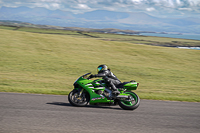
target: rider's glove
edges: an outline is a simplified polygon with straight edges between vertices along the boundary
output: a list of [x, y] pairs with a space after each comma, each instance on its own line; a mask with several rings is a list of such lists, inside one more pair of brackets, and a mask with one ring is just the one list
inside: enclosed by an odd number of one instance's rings
[[96, 77], [92, 74], [88, 77], [91, 78]]

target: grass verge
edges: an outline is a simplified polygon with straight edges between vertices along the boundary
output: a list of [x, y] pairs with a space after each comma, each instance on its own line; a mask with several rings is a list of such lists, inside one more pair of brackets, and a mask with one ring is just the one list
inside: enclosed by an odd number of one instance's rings
[[[141, 45], [140, 41], [138, 43], [119, 41], [108, 41], [113, 39], [120, 36], [109, 35], [103, 39], [101, 37], [97, 38], [81, 35], [80, 36], [65, 34], [43, 34], [7, 29], [0, 29], [0, 91], [5, 92], [39, 93], [46, 94], [59, 94], [67, 95], [73, 88], [72, 83], [81, 75], [88, 72], [96, 73], [96, 67], [100, 64], [107, 64], [121, 81], [129, 81], [133, 79], [141, 83], [136, 92], [142, 99], [171, 100], [180, 101], [200, 102], [200, 51], [198, 50], [189, 50], [166, 47], [153, 46], [149, 45]], [[151, 37], [154, 41], [159, 42], [161, 38]], [[97, 33], [89, 33], [93, 36], [97, 36]]]

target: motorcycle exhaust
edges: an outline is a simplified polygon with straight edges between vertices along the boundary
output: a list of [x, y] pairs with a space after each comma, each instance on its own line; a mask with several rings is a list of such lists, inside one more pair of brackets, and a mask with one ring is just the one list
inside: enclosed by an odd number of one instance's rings
[[122, 98], [129, 99], [129, 96], [118, 95], [116, 98], [120, 98], [121, 99]]

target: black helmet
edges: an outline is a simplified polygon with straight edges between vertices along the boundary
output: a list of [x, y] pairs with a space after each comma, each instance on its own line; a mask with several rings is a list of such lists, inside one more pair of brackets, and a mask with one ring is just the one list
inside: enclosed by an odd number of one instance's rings
[[99, 65], [97, 69], [97, 71], [98, 73], [104, 70], [108, 70], [108, 67], [105, 65]]

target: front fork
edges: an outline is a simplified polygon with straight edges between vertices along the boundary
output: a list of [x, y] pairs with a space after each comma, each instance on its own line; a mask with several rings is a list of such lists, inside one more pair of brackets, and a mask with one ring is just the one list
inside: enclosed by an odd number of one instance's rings
[[81, 97], [83, 92], [83, 89], [82, 88], [78, 88], [78, 96]]

